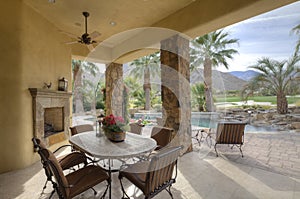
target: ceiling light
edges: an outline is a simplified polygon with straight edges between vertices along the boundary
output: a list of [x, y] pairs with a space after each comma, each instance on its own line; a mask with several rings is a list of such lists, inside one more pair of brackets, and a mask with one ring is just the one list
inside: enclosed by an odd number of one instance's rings
[[111, 21], [110, 24], [111, 26], [115, 26], [116, 24], [116, 22], [115, 21]]
[[55, 0], [48, 0], [49, 3], [55, 3]]

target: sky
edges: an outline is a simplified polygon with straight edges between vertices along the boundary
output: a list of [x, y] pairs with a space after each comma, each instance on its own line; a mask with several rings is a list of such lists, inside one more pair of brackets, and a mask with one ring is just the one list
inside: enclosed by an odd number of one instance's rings
[[[294, 3], [274, 10], [243, 21], [224, 28], [224, 30], [229, 32], [231, 38], [235, 38], [239, 40], [239, 45], [234, 47], [239, 53], [235, 55], [233, 60], [228, 60], [229, 66], [229, 70], [222, 66], [217, 67], [217, 70], [224, 72], [235, 71], [243, 71], [250, 69], [248, 67], [255, 64], [257, 60], [263, 57], [268, 57], [279, 61], [290, 58], [294, 51], [298, 36], [291, 32], [292, 28], [300, 24], [300, 1]], [[97, 64], [101, 70], [103, 73], [106, 67], [102, 64]]]
[[224, 67], [218, 67], [217, 69], [224, 72], [233, 71], [244, 71], [250, 69], [247, 67], [256, 63], [259, 58], [268, 57], [279, 61], [290, 58], [294, 51], [298, 36], [291, 32], [292, 28], [300, 24], [300, 2], [294, 3], [243, 21], [224, 28], [224, 30], [230, 32], [230, 37], [239, 39], [239, 46], [235, 46], [239, 53], [240, 54], [235, 55], [233, 60], [228, 60], [229, 66], [229, 71]]

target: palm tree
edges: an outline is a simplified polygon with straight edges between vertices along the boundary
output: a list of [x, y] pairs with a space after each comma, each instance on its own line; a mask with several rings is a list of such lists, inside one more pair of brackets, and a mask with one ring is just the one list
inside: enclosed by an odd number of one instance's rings
[[150, 80], [150, 76], [155, 76], [159, 75], [159, 66], [160, 60], [159, 53], [155, 53], [150, 55], [149, 55], [139, 58], [135, 60], [131, 63], [131, 66], [135, 66], [130, 73], [130, 75], [132, 75], [136, 78], [144, 77], [144, 83], [143, 87], [145, 95], [145, 105], [144, 109], [149, 111], [151, 102], [150, 101], [150, 95], [151, 87]]
[[[292, 33], [293, 32], [298, 35], [300, 36], [300, 24], [296, 26], [292, 29]], [[295, 57], [298, 53], [300, 48], [300, 38], [299, 36], [296, 46], [294, 55]]]
[[252, 88], [258, 89], [265, 88], [269, 88], [272, 92], [276, 93], [277, 99], [277, 112], [280, 114], [286, 114], [288, 110], [288, 104], [286, 96], [289, 86], [292, 81], [299, 73], [298, 66], [296, 65], [300, 59], [300, 57], [294, 56], [289, 60], [278, 61], [268, 58], [263, 58], [257, 61], [257, 62], [254, 66], [250, 66], [250, 68], [255, 69], [261, 73], [252, 79], [249, 84], [256, 85]]
[[91, 83], [89, 82], [85, 82], [89, 80], [83, 79], [83, 72], [87, 72], [91, 75], [95, 77], [99, 69], [98, 68], [95, 64], [89, 62], [78, 60], [72, 60], [73, 81], [73, 83], [72, 89], [74, 97], [73, 104], [74, 102], [73, 109], [74, 107], [74, 112], [83, 112], [84, 110], [83, 102], [84, 100], [84, 88], [83, 84], [89, 85]]
[[196, 83], [198, 84], [193, 85], [191, 89], [192, 95], [192, 103], [193, 105], [198, 107], [198, 111], [200, 112], [201, 111], [205, 111], [205, 85], [201, 83]]
[[230, 33], [226, 32], [223, 32], [223, 30], [218, 30], [220, 31], [215, 31], [210, 33], [203, 36], [198, 37], [193, 40], [191, 44], [191, 70], [195, 69], [200, 65], [204, 65], [204, 78], [206, 102], [206, 108], [208, 112], [214, 111], [212, 92], [212, 67], [215, 66], [223, 65], [228, 68], [227, 58], [232, 59], [234, 54], [239, 53], [235, 49], [227, 47], [234, 44], [238, 44], [238, 39], [228, 39]]

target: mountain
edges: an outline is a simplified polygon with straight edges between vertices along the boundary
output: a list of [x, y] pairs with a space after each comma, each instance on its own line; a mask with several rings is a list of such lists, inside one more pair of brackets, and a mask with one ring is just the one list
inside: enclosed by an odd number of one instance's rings
[[[212, 71], [213, 84], [213, 88], [218, 91], [239, 90], [241, 90], [246, 83], [247, 85], [247, 81], [245, 81], [234, 76], [229, 73], [226, 73], [215, 70]], [[198, 68], [191, 73], [190, 80], [190, 84], [192, 85], [199, 82], [203, 84], [204, 79], [203, 78], [203, 69], [199, 68]], [[123, 71], [124, 73], [124, 77], [128, 76], [133, 67], [127, 65]], [[155, 84], [160, 84], [161, 81], [159, 76], [155, 77], [151, 77], [151, 82]], [[139, 82], [142, 83], [142, 81]]]
[[[217, 90], [218, 91], [222, 91], [227, 90], [225, 91], [232, 90], [240, 90], [244, 87], [243, 86], [247, 84], [247, 82], [234, 76], [229, 73], [226, 73], [215, 70], [213, 70], [212, 73], [213, 88]], [[192, 72], [190, 79], [191, 80], [191, 84], [194, 84], [198, 82], [203, 82], [203, 69], [202, 69], [199, 68]]]
[[249, 70], [245, 71], [233, 71], [228, 73], [234, 76], [243, 80], [248, 81], [259, 74], [258, 72], [252, 70]]

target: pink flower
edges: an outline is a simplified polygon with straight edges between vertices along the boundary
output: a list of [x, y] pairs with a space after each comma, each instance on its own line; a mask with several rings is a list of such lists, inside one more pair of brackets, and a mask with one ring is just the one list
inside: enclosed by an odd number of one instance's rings
[[102, 125], [103, 123], [103, 128], [114, 132], [120, 132], [125, 125], [126, 125], [124, 120], [123, 118], [119, 116], [115, 116], [111, 114], [110, 115], [105, 117], [103, 120]]

